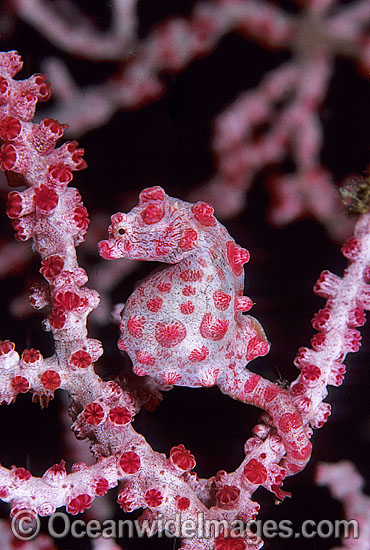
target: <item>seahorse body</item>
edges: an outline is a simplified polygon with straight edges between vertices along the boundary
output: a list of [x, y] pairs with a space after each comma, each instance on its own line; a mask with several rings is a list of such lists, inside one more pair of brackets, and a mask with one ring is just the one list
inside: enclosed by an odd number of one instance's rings
[[252, 305], [250, 298], [243, 296], [244, 278], [243, 264], [249, 260], [249, 252], [235, 244], [226, 229], [217, 221], [209, 204], [200, 202], [195, 205], [167, 196], [161, 187], [152, 187], [141, 191], [139, 204], [127, 214], [119, 213], [112, 216], [112, 223], [109, 229], [109, 240], [100, 242], [100, 254], [107, 259], [122, 257], [159, 261], [172, 264], [150, 273], [137, 287], [126, 303], [121, 315], [119, 348], [128, 353], [132, 361], [134, 372], [139, 375], [150, 375], [159, 383], [182, 385], [191, 387], [215, 385], [225, 369], [242, 369], [251, 360], [268, 352], [269, 346], [262, 327], [257, 320], [250, 316], [243, 315]]

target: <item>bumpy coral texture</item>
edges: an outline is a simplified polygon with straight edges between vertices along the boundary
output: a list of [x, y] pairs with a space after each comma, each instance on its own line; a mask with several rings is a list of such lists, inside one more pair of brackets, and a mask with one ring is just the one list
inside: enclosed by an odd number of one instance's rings
[[109, 231], [110, 239], [99, 244], [102, 257], [109, 259], [124, 257], [146, 260], [154, 260], [176, 265], [165, 267], [153, 272], [139, 284], [122, 310], [120, 348], [130, 355], [136, 375], [151, 375], [159, 384], [180, 385], [194, 387], [215, 385], [226, 369], [242, 369], [250, 361], [269, 352], [269, 344], [260, 323], [252, 317], [243, 313], [252, 307], [251, 299], [243, 295], [244, 281], [244, 265], [249, 259], [249, 252], [236, 244], [227, 231], [214, 217], [212, 205], [201, 202], [192, 204], [167, 196], [161, 187], [151, 187], [141, 192], [139, 204], [127, 214], [118, 213], [113, 216]]

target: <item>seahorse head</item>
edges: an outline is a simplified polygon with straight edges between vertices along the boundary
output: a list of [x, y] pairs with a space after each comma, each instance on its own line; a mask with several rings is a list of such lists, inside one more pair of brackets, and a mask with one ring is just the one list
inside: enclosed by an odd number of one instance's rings
[[117, 213], [112, 216], [109, 228], [109, 239], [99, 243], [100, 253], [103, 258], [108, 259], [124, 258], [159, 261], [169, 263], [176, 263], [180, 261], [197, 247], [199, 235], [191, 208], [192, 204], [167, 196], [162, 187], [156, 186], [144, 189], [140, 194], [139, 204], [127, 213]]

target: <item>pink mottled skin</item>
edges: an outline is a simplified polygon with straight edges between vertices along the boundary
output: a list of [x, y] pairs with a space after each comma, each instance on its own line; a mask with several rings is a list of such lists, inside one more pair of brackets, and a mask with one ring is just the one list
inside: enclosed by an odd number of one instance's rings
[[112, 216], [112, 223], [109, 229], [109, 240], [100, 242], [100, 253], [105, 259], [126, 258], [157, 261], [174, 265], [164, 267], [149, 274], [137, 287], [126, 303], [122, 312], [120, 348], [128, 353], [133, 363], [133, 371], [139, 375], [149, 375], [161, 384], [180, 385], [192, 387], [213, 386], [228, 369], [243, 369], [250, 360], [268, 352], [269, 345], [260, 323], [249, 315], [242, 314], [252, 306], [252, 300], [243, 296], [244, 280], [244, 265], [249, 259], [249, 252], [236, 245], [225, 228], [213, 217], [213, 208], [205, 203], [192, 204], [167, 196], [161, 187], [153, 187], [142, 191], [138, 205], [127, 214], [119, 213]]

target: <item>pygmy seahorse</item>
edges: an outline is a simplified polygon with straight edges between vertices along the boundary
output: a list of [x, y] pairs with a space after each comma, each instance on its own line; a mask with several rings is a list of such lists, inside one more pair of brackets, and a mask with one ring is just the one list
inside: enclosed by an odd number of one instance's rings
[[140, 194], [139, 204], [128, 213], [118, 213], [112, 216], [109, 231], [109, 239], [100, 243], [100, 253], [105, 259], [126, 258], [161, 262], [172, 265], [155, 270], [140, 282], [126, 303], [121, 314], [119, 347], [128, 353], [132, 361], [134, 371], [138, 376], [151, 375], [159, 384], [180, 385], [191, 387], [215, 385], [225, 369], [243, 369], [249, 361], [268, 352], [269, 344], [260, 323], [252, 317], [242, 313], [252, 308], [252, 299], [243, 295], [244, 283], [244, 265], [249, 259], [249, 252], [236, 244], [224, 226], [215, 218], [212, 206], [203, 202], [193, 204], [167, 196], [160, 186], [144, 189]]

